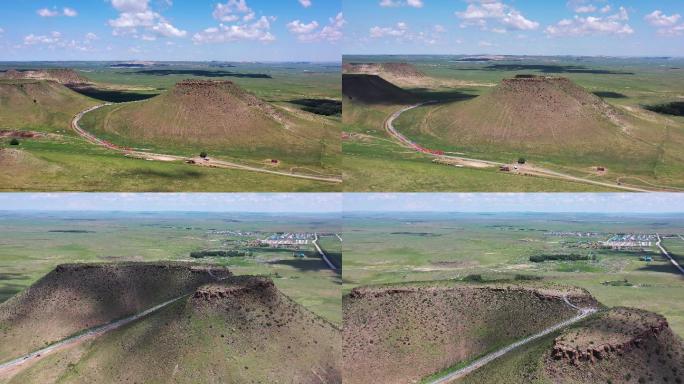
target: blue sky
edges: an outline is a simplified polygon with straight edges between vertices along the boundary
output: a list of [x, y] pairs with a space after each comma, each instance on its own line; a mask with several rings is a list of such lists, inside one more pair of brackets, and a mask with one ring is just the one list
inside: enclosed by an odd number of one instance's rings
[[340, 61], [343, 22], [341, 0], [73, 0], [5, 0], [0, 3], [0, 61], [27, 60], [213, 60], [236, 61]]
[[430, 193], [398, 194], [396, 193], [344, 194], [344, 212], [362, 211], [367, 212], [560, 212], [613, 213], [684, 213], [684, 195], [675, 193], [650, 193], [646, 194], [626, 193], [456, 193], [452, 194]]
[[516, 54], [541, 55], [684, 56], [684, 0], [417, 0], [344, 0], [344, 15], [347, 21], [343, 49], [345, 54]]
[[230, 193], [224, 194], [214, 193], [52, 193], [0, 193], [0, 211], [24, 210], [47, 211], [131, 211], [135, 212], [146, 211], [230, 212], [305, 213], [340, 213], [342, 204], [342, 195], [338, 193]]

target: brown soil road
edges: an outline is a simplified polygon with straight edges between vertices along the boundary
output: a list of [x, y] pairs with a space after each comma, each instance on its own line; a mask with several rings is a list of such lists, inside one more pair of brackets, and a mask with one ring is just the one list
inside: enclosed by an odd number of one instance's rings
[[[405, 107], [395, 112], [387, 118], [384, 124], [384, 129], [404, 147], [417, 151], [431, 157], [453, 160], [465, 164], [469, 163], [474, 164], [480, 164], [479, 168], [508, 165], [503, 163], [473, 158], [455, 156], [434, 154], [416, 149], [417, 144], [412, 141], [397, 131], [393, 124], [398, 117], [405, 112], [424, 105], [437, 103], [434, 100]], [[574, 176], [535, 166], [526, 165], [526, 173], [542, 177], [553, 178], [569, 181], [606, 187], [610, 188], [635, 192], [652, 192], [652, 190], [631, 186], [598, 181]], [[658, 189], [654, 191], [663, 191], [663, 189]]]
[[222, 160], [208, 159], [199, 162], [192, 158], [188, 157], [175, 155], [154, 153], [149, 152], [132, 150], [120, 147], [99, 138], [83, 129], [79, 125], [80, 119], [86, 114], [102, 107], [113, 104], [107, 103], [84, 110], [80, 112], [72, 119], [71, 126], [74, 131], [91, 143], [122, 153], [128, 156], [157, 161], [182, 161], [186, 162], [191, 161], [198, 165], [219, 168], [235, 169], [253, 172], [265, 173], [282, 176], [326, 182], [333, 183], [342, 183], [341, 177], [308, 175], [300, 173], [276, 171]]

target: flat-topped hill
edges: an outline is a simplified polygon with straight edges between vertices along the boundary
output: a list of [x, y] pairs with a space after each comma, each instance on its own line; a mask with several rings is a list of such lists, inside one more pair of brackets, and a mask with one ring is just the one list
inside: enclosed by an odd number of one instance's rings
[[108, 107], [88, 114], [83, 118], [83, 127], [97, 133], [121, 137], [119, 141], [128, 145], [139, 147], [150, 145], [159, 147], [172, 146], [189, 147], [217, 151], [236, 151], [253, 154], [261, 159], [292, 155], [302, 160], [316, 159], [320, 162], [321, 153], [325, 148], [323, 141], [339, 136], [331, 127], [303, 120], [284, 111], [246, 91], [231, 81], [195, 80], [184, 80], [160, 95], [144, 101]]
[[381, 77], [376, 75], [356, 74], [344, 74], [343, 77], [342, 89], [345, 101], [366, 104], [410, 104], [417, 101], [417, 97], [409, 92], [389, 82]]
[[573, 326], [513, 351], [507, 355], [492, 362], [457, 382], [461, 384], [476, 384], [481, 383], [504, 384], [551, 383], [564, 384], [587, 383], [614, 383], [629, 384], [652, 383], [684, 383], [684, 344], [679, 336], [673, 334], [664, 316], [650, 312], [629, 308], [613, 308], [597, 314]]
[[141, 312], [160, 303], [191, 292], [199, 286], [231, 274], [226, 269], [179, 263], [118, 263], [114, 264], [77, 264], [61, 265], [22, 292], [0, 305], [0, 362], [22, 355], [86, 329]]
[[69, 129], [71, 119], [77, 113], [86, 108], [97, 104], [97, 102], [73, 91], [60, 83], [50, 80], [5, 80], [0, 78], [0, 128], [11, 129], [33, 129], [43, 131], [48, 131], [58, 129], [65, 130]]
[[422, 79], [426, 77], [424, 73], [420, 71], [413, 65], [406, 63], [345, 63], [343, 66], [343, 73], [350, 74], [369, 74], [383, 76], [394, 77], [408, 81], [412, 79]]
[[620, 118], [619, 112], [599, 98], [566, 78], [530, 76], [505, 79], [488, 93], [469, 101], [454, 103], [437, 110], [427, 124], [448, 141], [462, 145], [487, 143], [492, 144], [496, 143], [506, 146], [529, 147], [541, 145], [566, 145], [579, 147], [590, 140], [596, 141], [619, 134], [623, 129], [618, 125]]
[[21, 79], [44, 80], [54, 81], [66, 85], [82, 85], [91, 83], [88, 79], [72, 69], [64, 68], [59, 68], [57, 69], [23, 70], [15, 70], [11, 69], [5, 72], [0, 78], [3, 78], [16, 80]]
[[371, 287], [355, 289], [343, 299], [344, 324], [343, 351], [345, 383], [411, 383], [459, 363], [476, 357], [493, 349], [516, 341], [576, 315], [577, 311], [564, 302], [564, 296], [574, 303], [596, 303], [585, 291], [573, 288], [553, 288], [519, 285], [497, 285], [450, 283]]
[[244, 276], [235, 277], [201, 286], [190, 296], [140, 321], [110, 333], [92, 343], [73, 368], [79, 372], [78, 376], [66, 376], [62, 382], [163, 382], [186, 383], [206, 382], [211, 383], [341, 383], [340, 356], [340, 330], [313, 314], [281, 293], [268, 278]]

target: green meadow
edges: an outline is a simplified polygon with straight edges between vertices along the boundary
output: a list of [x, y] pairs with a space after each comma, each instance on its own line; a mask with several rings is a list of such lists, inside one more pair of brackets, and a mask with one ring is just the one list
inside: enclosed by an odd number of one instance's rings
[[[684, 335], [684, 307], [678, 302], [684, 291], [684, 277], [659, 253], [654, 245], [639, 252], [616, 251], [594, 247], [589, 244], [608, 239], [609, 233], [648, 233], [675, 234], [684, 232], [684, 222], [679, 218], [667, 216], [620, 216], [553, 214], [427, 214], [349, 214], [345, 219], [343, 291], [347, 292], [356, 286], [416, 281], [429, 281], [451, 279], [469, 279], [478, 275], [485, 280], [517, 279], [546, 281], [585, 288], [603, 304], [609, 306], [629, 306], [653, 311], [665, 315], [677, 334]], [[591, 260], [530, 262], [530, 256], [570, 254], [589, 256]], [[546, 233], [551, 231], [568, 232], [600, 232], [599, 237], [574, 236], [552, 236]], [[684, 241], [669, 238], [663, 243], [674, 252], [684, 249]], [[641, 256], [653, 256], [653, 262], [640, 261]]]
[[[164, 260], [201, 262], [227, 266], [236, 275], [262, 275], [270, 277], [283, 292], [315, 313], [337, 324], [341, 323], [340, 275], [328, 269], [310, 245], [303, 259], [293, 257], [292, 251], [278, 252], [254, 249], [251, 256], [191, 258], [190, 252], [210, 249], [229, 249], [248, 240], [266, 237], [269, 232], [284, 231], [336, 232], [340, 230], [337, 219], [324, 216], [275, 216], [254, 214], [194, 213], [44, 213], [37, 212], [16, 213], [0, 212], [0, 230], [3, 234], [0, 247], [0, 303], [26, 288], [60, 264], [79, 262], [157, 261]], [[262, 232], [247, 237], [231, 235], [225, 231]]]

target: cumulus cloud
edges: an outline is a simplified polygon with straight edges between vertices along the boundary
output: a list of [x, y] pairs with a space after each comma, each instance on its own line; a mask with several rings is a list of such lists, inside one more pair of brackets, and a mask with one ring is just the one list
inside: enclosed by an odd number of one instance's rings
[[149, 6], [149, 0], [111, 0], [111, 4], [116, 10], [120, 12], [118, 18], [107, 21], [113, 29], [114, 36], [125, 35], [130, 35], [136, 38], [147, 40], [154, 40], [157, 36], [166, 37], [185, 37], [187, 32], [174, 26], [160, 14], [152, 10]]
[[572, 19], [564, 19], [553, 25], [547, 27], [545, 33], [549, 36], [580, 36], [601, 34], [616, 35], [629, 35], [635, 32], [627, 22], [629, 18], [628, 12], [624, 7], [620, 7], [618, 13], [605, 17], [598, 17], [592, 16], [582, 17], [577, 15]]
[[402, 37], [407, 35], [408, 29], [408, 25], [404, 22], [397, 22], [395, 26], [387, 27], [374, 26], [369, 29], [371, 39], [372, 38], [395, 37]]
[[78, 13], [75, 9], [66, 7], [68, 8], [66, 8], [63, 9], [63, 15], [69, 17], [75, 17], [79, 14]]
[[211, 27], [197, 33], [192, 37], [195, 44], [214, 43], [220, 43], [231, 42], [241, 40], [247, 40], [258, 41], [266, 43], [274, 41], [276, 37], [270, 32], [271, 22], [275, 20], [274, 16], [269, 18], [263, 16], [253, 23], [245, 23], [230, 25], [221, 24], [217, 27]]
[[384, 7], [397, 7], [406, 6], [416, 8], [422, 8], [424, 5], [423, 0], [380, 0], [379, 6]]
[[55, 17], [60, 15], [60, 11], [59, 13], [56, 9], [54, 9], [43, 8], [36, 11], [37, 14], [42, 17]]
[[491, 21], [497, 23], [499, 27], [508, 30], [533, 30], [538, 28], [540, 24], [538, 22], [527, 19], [521, 12], [503, 2], [490, 0], [473, 0], [463, 12], [456, 12], [456, 16], [462, 20], [461, 27], [476, 26], [484, 30], [489, 30], [488, 22]]
[[215, 19], [223, 22], [234, 22], [240, 20], [249, 21], [255, 18], [255, 13], [249, 8], [245, 0], [229, 0], [227, 3], [223, 4], [222, 3], [216, 4], [213, 14], [212, 14]]
[[307, 8], [311, 6], [312, 5], [312, 1], [310, 0], [299, 0], [299, 2], [303, 7]]
[[23, 42], [24, 46], [44, 46], [50, 49], [54, 49], [59, 48], [76, 50], [81, 51], [92, 51], [93, 49], [91, 42], [97, 38], [97, 36], [91, 33], [86, 34], [83, 40], [71, 39], [65, 38], [61, 32], [55, 31], [45, 35], [28, 34], [24, 37]]
[[658, 10], [656, 10], [645, 16], [645, 20], [652, 26], [656, 27], [659, 34], [667, 36], [678, 36], [684, 34], [684, 23], [678, 25], [678, 23], [681, 18], [681, 14], [673, 14], [669, 16]]
[[313, 21], [309, 23], [304, 23], [299, 20], [294, 20], [286, 25], [288, 30], [297, 36], [298, 40], [305, 42], [309, 42], [328, 41], [332, 42], [340, 40], [343, 36], [342, 29], [346, 22], [343, 16], [343, 13], [339, 12], [335, 17], [329, 19], [329, 23], [320, 29], [318, 21]]

